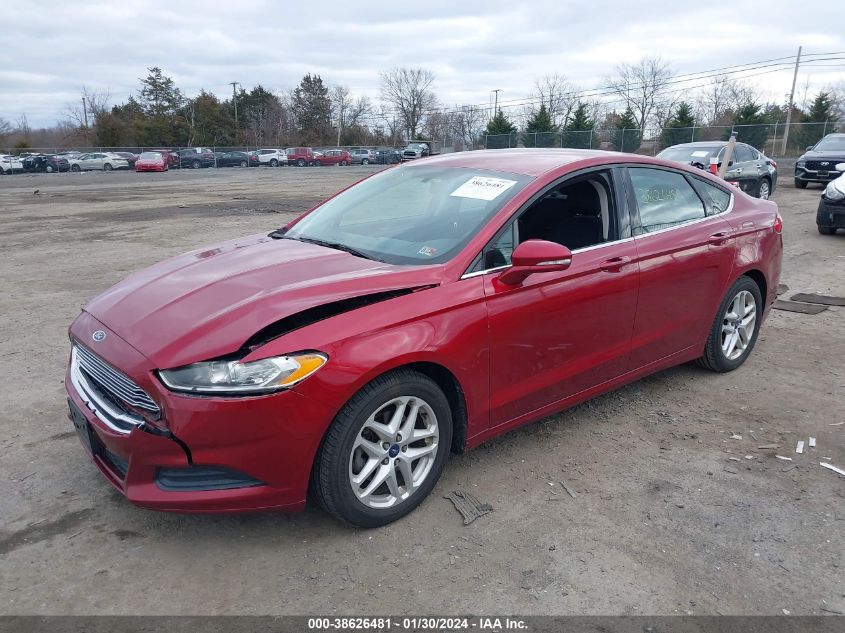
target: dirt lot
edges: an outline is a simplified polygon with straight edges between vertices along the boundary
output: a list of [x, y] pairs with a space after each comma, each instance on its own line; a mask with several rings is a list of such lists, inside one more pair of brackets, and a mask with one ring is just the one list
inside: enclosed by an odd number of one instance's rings
[[[775, 312], [765, 325], [752, 358], [737, 372], [720, 376], [687, 366], [664, 372], [492, 442], [467, 455], [453, 457], [433, 495], [411, 516], [386, 528], [364, 531], [343, 527], [314, 507], [299, 515], [181, 516], [136, 509], [115, 493], [87, 459], [67, 419], [62, 380], [69, 346], [65, 330], [83, 303], [131, 271], [185, 250], [233, 236], [269, 231], [372, 168], [208, 170], [160, 174], [63, 174], [0, 178], [0, 398], [4, 404], [0, 420], [0, 612], [8, 614], [433, 613], [612, 614], [812, 614], [845, 611], [845, 480], [817, 465], [822, 455], [845, 468], [845, 426], [830, 426], [845, 419], [845, 308], [833, 308], [816, 316]], [[845, 297], [845, 235], [820, 237], [813, 222], [820, 189], [794, 190], [787, 181], [774, 195], [785, 218], [786, 255], [782, 282], [793, 292], [821, 292]], [[469, 490], [496, 509], [467, 527], [443, 494], [458, 487]], [[797, 440], [817, 436], [819, 448], [803, 455], [792, 454]], [[756, 446], [772, 442], [795, 461], [784, 462]], [[578, 494], [574, 499], [561, 488], [562, 479]]]

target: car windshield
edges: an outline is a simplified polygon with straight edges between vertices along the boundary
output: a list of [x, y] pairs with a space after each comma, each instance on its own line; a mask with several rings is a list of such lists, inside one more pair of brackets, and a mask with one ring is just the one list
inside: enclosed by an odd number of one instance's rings
[[138, 158], [148, 160], [157, 160], [162, 158], [161, 154], [154, 152], [143, 152]]
[[845, 136], [828, 136], [819, 141], [813, 149], [816, 151], [840, 151], [845, 152]]
[[343, 250], [353, 250], [367, 257], [393, 264], [419, 264], [442, 263], [454, 257], [492, 216], [532, 179], [523, 175], [496, 171], [430, 166], [414, 166], [384, 171], [359, 183], [326, 202], [291, 228], [283, 237], [336, 245]]
[[712, 146], [710, 147], [671, 147], [664, 150], [657, 155], [657, 157], [666, 160], [684, 163], [698, 163], [706, 165], [709, 164], [710, 157], [717, 155], [722, 146]]

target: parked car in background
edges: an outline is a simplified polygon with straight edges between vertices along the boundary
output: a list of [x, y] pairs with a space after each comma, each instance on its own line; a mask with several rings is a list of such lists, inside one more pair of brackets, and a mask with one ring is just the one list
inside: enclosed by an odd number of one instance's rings
[[316, 164], [316, 159], [313, 150], [309, 147], [294, 147], [286, 149], [287, 164], [299, 166], [301, 167]]
[[[409, 514], [433, 490], [451, 452], [463, 452], [511, 430], [668, 367], [695, 360], [716, 373], [735, 371], [749, 358], [777, 295], [783, 250], [782, 219], [774, 202], [750, 198], [709, 173], [645, 156], [592, 151], [522, 150], [458, 152], [385, 170], [346, 189], [276, 231], [228, 241], [170, 259], [133, 274], [89, 302], [70, 326], [70, 353], [65, 382], [71, 418], [87, 454], [116, 490], [140, 506], [172, 512], [299, 511], [311, 497], [332, 515], [359, 527], [377, 527]], [[707, 380], [713, 391], [734, 385], [741, 377]]]
[[180, 156], [177, 152], [170, 149], [155, 148], [146, 151], [150, 151], [160, 153], [163, 157], [167, 159], [167, 163], [170, 168], [178, 168], [180, 165]]
[[118, 151], [113, 153], [126, 159], [129, 165], [129, 168], [132, 169], [134, 168], [136, 160], [138, 159], [138, 155], [131, 152]]
[[285, 150], [281, 149], [259, 149], [252, 152], [257, 156], [259, 165], [262, 165], [274, 167], [283, 166], [288, 164], [288, 156]]
[[824, 136], [816, 145], [808, 147], [805, 153], [797, 161], [795, 167], [794, 183], [797, 188], [806, 188], [808, 183], [813, 182], [824, 184], [838, 178], [841, 172], [837, 169], [837, 165], [845, 162], [845, 133], [835, 133]]
[[69, 162], [83, 155], [84, 152], [79, 151], [75, 150], [70, 150], [57, 153], [58, 157], [67, 159]]
[[25, 172], [45, 172], [49, 173], [58, 172], [65, 172], [70, 170], [70, 164], [68, 160], [62, 157], [55, 155], [38, 154], [28, 156], [22, 161]]
[[[742, 190], [752, 196], [764, 199], [768, 199], [777, 186], [777, 163], [749, 145], [737, 142], [725, 177], [726, 181], [734, 183]], [[662, 159], [693, 166], [705, 170], [709, 169], [712, 157], [721, 165], [728, 143], [723, 141], [686, 143], [672, 146], [660, 152], [656, 157]]]
[[18, 156], [8, 155], [0, 155], [0, 174], [9, 175], [15, 173], [23, 172], [24, 168], [22, 160]]
[[250, 163], [250, 156], [248, 153], [240, 151], [215, 153], [217, 167], [228, 167], [233, 166], [248, 167]]
[[340, 149], [328, 149], [318, 152], [314, 152], [316, 164], [321, 166], [332, 165], [338, 165], [345, 166], [351, 164], [351, 159], [348, 151]]
[[835, 164], [836, 172], [841, 174], [827, 185], [821, 197], [817, 211], [816, 223], [819, 233], [826, 235], [834, 235], [838, 229], [845, 229], [845, 161]]
[[376, 152], [371, 149], [354, 149], [350, 151], [351, 163], [365, 165], [377, 162], [376, 161]]
[[123, 157], [115, 153], [94, 152], [82, 155], [74, 159], [70, 160], [70, 169], [75, 172], [95, 170], [110, 171], [117, 169], [129, 169], [129, 162]]
[[164, 172], [169, 170], [169, 161], [167, 157], [160, 152], [142, 152], [135, 162], [134, 168], [136, 172], [154, 171], [159, 172]]
[[183, 168], [191, 168], [196, 169], [212, 167], [216, 164], [214, 154], [210, 149], [206, 148], [197, 147], [179, 150], [179, 165]]
[[429, 156], [433, 154], [432, 149], [432, 143], [428, 141], [415, 140], [408, 143], [402, 152], [402, 160], [412, 160]]
[[380, 149], [375, 151], [375, 158], [374, 162], [377, 164], [396, 164], [402, 161], [401, 151], [394, 149]]

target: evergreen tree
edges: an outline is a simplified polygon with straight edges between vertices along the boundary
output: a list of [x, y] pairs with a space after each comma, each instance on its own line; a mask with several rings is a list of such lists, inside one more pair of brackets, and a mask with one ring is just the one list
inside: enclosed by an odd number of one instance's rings
[[826, 132], [833, 129], [837, 119], [829, 93], [822, 91], [815, 98], [808, 112], [800, 116], [801, 125], [797, 135], [800, 148], [816, 144], [824, 136]]
[[233, 112], [214, 95], [203, 90], [197, 97], [189, 101], [185, 108], [185, 116], [189, 132], [188, 145], [207, 146], [233, 145], [237, 138], [237, 131], [234, 124]]
[[483, 134], [486, 140], [485, 145], [487, 149], [491, 149], [510, 148], [512, 136], [517, 132], [516, 126], [506, 117], [500, 108], [489, 122]]
[[294, 90], [292, 98], [292, 111], [298, 132], [298, 142], [304, 145], [318, 145], [331, 142], [333, 134], [331, 120], [332, 109], [327, 87], [323, 83], [320, 75], [313, 75], [309, 73], [303, 77], [298, 87]]
[[540, 108], [530, 117], [526, 125], [523, 135], [523, 141], [526, 147], [554, 147], [557, 138], [558, 126], [555, 125], [545, 104], [541, 104]]
[[586, 103], [579, 102], [572, 115], [569, 121], [563, 128], [563, 147], [578, 149], [587, 149], [591, 148], [596, 140], [593, 139], [593, 130], [596, 124], [589, 116]]
[[150, 67], [148, 76], [141, 80], [141, 88], [138, 93], [138, 103], [144, 115], [137, 133], [138, 142], [143, 145], [153, 145], [172, 146], [185, 144], [189, 139], [184, 117], [179, 113], [185, 101], [183, 94], [176, 86], [172, 78], [165, 76], [159, 67]]
[[660, 142], [663, 148], [682, 143], [694, 142], [693, 128], [695, 127], [695, 120], [691, 105], [685, 102], [681, 102], [678, 107], [675, 113], [666, 124], [661, 134]]
[[[768, 115], [762, 111], [760, 105], [750, 101], [737, 108], [733, 121], [733, 130], [737, 136], [737, 140], [759, 149], [763, 148], [768, 138], [770, 125]], [[723, 136], [724, 140], [729, 140], [732, 130], [727, 130]]]
[[619, 119], [615, 129], [612, 134], [612, 143], [617, 151], [635, 152], [640, 148], [642, 137], [641, 130], [638, 128], [636, 119], [633, 112], [629, 106]]

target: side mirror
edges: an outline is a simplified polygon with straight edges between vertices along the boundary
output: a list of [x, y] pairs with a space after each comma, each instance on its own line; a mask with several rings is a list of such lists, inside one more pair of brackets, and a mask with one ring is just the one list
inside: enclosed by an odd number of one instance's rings
[[571, 265], [572, 255], [570, 249], [558, 243], [532, 239], [519, 244], [512, 254], [512, 266], [499, 276], [500, 281], [508, 285], [517, 285], [523, 281], [532, 274], [542, 272], [553, 272], [566, 270]]
[[814, 147], [815, 146], [807, 146], [805, 150], [807, 152], [812, 151]]

